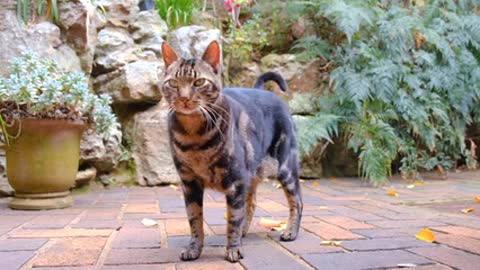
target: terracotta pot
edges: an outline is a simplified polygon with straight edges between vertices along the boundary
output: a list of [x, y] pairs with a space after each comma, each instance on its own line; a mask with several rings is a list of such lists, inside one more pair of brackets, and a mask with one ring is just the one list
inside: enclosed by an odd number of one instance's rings
[[6, 151], [7, 171], [7, 177], [10, 184], [15, 189], [15, 196], [9, 205], [12, 209], [47, 209], [64, 208], [73, 205], [73, 199], [70, 193], [70, 189], [74, 184], [79, 162], [80, 142], [81, 136], [86, 127], [85, 123], [63, 120], [41, 119], [23, 119], [16, 125], [8, 130], [11, 136], [19, 133], [18, 137], [12, 140]]

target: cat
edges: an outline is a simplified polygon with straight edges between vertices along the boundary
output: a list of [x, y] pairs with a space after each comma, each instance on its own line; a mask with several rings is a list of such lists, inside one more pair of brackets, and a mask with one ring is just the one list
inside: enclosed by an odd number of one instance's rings
[[[247, 234], [255, 209], [255, 196], [257, 184], [266, 177], [276, 177], [280, 182], [286, 195], [290, 210], [287, 228], [279, 238], [283, 241], [294, 241], [299, 231], [303, 206], [299, 181], [299, 163], [294, 123], [285, 103], [272, 92], [258, 89], [234, 88], [223, 88], [221, 73], [221, 50], [218, 41], [212, 41], [200, 59], [181, 59], [167, 43], [162, 43], [162, 53], [165, 66], [164, 78], [161, 84], [162, 93], [169, 106], [170, 112], [168, 118], [169, 137], [173, 160], [181, 181], [191, 233], [190, 244], [179, 253], [181, 260], [195, 260], [200, 256], [204, 242], [203, 219], [203, 197], [205, 188], [212, 188], [225, 194], [227, 205], [227, 243], [225, 259], [235, 263], [244, 257], [241, 248], [241, 238]], [[266, 81], [273, 80], [285, 91], [287, 86], [282, 77], [275, 72], [267, 72], [258, 78], [255, 86], [261, 89]]]

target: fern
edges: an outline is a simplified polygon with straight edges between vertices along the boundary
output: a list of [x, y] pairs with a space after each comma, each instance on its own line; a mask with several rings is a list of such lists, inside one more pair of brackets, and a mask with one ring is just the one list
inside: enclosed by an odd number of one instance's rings
[[303, 116], [297, 115], [293, 116], [295, 122], [297, 127], [298, 138], [299, 144], [299, 149], [302, 154], [309, 153], [322, 139], [332, 143], [332, 137], [338, 134], [338, 122], [340, 119], [340, 117], [335, 115], [317, 114], [312, 116]]

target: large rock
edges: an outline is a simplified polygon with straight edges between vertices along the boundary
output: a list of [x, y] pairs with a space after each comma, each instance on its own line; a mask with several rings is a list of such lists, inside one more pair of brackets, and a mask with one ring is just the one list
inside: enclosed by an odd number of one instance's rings
[[203, 54], [207, 46], [214, 40], [221, 41], [221, 35], [220, 30], [216, 29], [208, 29], [202, 26], [194, 25], [182, 27], [170, 33], [168, 39], [169, 45], [171, 45], [180, 56], [186, 59], [193, 58], [200, 58]]
[[179, 183], [179, 178], [174, 166], [170, 151], [167, 118], [168, 112], [163, 104], [159, 104], [134, 115], [130, 118], [124, 126], [124, 133], [128, 141], [132, 141], [131, 151], [136, 167], [137, 180], [140, 185], [147, 186], [151, 186], [163, 184], [175, 183]]
[[118, 126], [111, 129], [108, 135], [101, 136], [93, 132], [85, 132], [82, 137], [80, 149], [80, 163], [82, 167], [95, 167], [101, 174], [112, 170], [118, 165], [120, 157], [122, 156], [122, 148], [121, 144], [122, 140], [122, 132]]
[[87, 73], [91, 73], [92, 69], [97, 34], [95, 15], [96, 10], [91, 1], [87, 0], [74, 0], [70, 1], [63, 1], [59, 2], [59, 13], [60, 17], [59, 24], [64, 31], [68, 43], [71, 44], [79, 56], [81, 61], [82, 69]]
[[13, 196], [14, 192], [13, 188], [9, 185], [8, 180], [6, 174], [6, 162], [5, 153], [4, 151], [0, 149], [0, 197], [9, 196]]
[[288, 83], [289, 91], [296, 91], [309, 92], [318, 88], [323, 84], [325, 79], [320, 70], [322, 62], [320, 59], [315, 59], [305, 63], [298, 62], [294, 54], [284, 54], [280, 55], [276, 54], [271, 54], [261, 58], [261, 67], [262, 71], [276, 71], [280, 73]]
[[253, 87], [256, 80], [261, 74], [260, 66], [254, 62], [245, 62], [238, 65], [240, 66], [230, 67], [229, 78], [230, 76], [230, 82], [232, 86], [247, 87], [245, 88]]
[[99, 31], [97, 39], [98, 43], [95, 52], [95, 73], [106, 73], [121, 67], [138, 59], [137, 55], [135, 53], [134, 41], [126, 30], [115, 28], [106, 28]]
[[5, 64], [14, 57], [20, 56], [22, 52], [28, 49], [34, 51], [41, 56], [52, 58], [57, 61], [60, 67], [65, 70], [82, 70], [79, 59], [73, 49], [61, 42], [61, 36], [59, 27], [49, 22], [44, 22], [37, 24], [32, 24], [26, 27], [18, 22], [16, 15], [14, 11], [7, 11], [3, 10], [3, 16], [0, 16], [0, 24], [3, 31], [0, 31], [0, 42], [1, 46], [0, 55], [0, 63], [5, 63], [0, 66], [0, 75], [8, 75], [9, 64]]
[[140, 103], [138, 102], [156, 103], [161, 99], [161, 95], [159, 86], [162, 70], [163, 72], [163, 63], [159, 62], [138, 61], [136, 62], [130, 63], [115, 71], [105, 74], [99, 76], [94, 79], [93, 86], [96, 93], [107, 93], [112, 96], [114, 103]]
[[127, 29], [129, 24], [129, 20], [131, 16], [135, 16], [135, 14], [139, 12], [138, 4], [139, 0], [96, 0], [97, 5], [102, 6], [106, 12], [104, 15], [106, 22], [106, 26], [119, 27]]
[[136, 43], [144, 50], [152, 50], [159, 58], [161, 55], [161, 44], [164, 42], [163, 37], [167, 34], [168, 30], [166, 23], [161, 19], [156, 10], [140, 11], [136, 16], [132, 18], [130, 25], [130, 31], [132, 32], [132, 36]]

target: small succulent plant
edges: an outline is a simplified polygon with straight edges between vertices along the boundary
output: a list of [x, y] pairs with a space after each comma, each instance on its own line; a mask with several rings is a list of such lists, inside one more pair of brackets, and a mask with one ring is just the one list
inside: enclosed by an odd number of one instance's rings
[[41, 58], [33, 52], [25, 51], [21, 57], [15, 58], [11, 61], [10, 76], [6, 77], [0, 77], [0, 117], [7, 123], [23, 118], [41, 118], [79, 120], [92, 125], [98, 133], [104, 133], [116, 125], [116, 118], [110, 107], [111, 97], [105, 94], [99, 96], [90, 91], [85, 75], [80, 72], [64, 72], [59, 69], [56, 62], [48, 59]]

